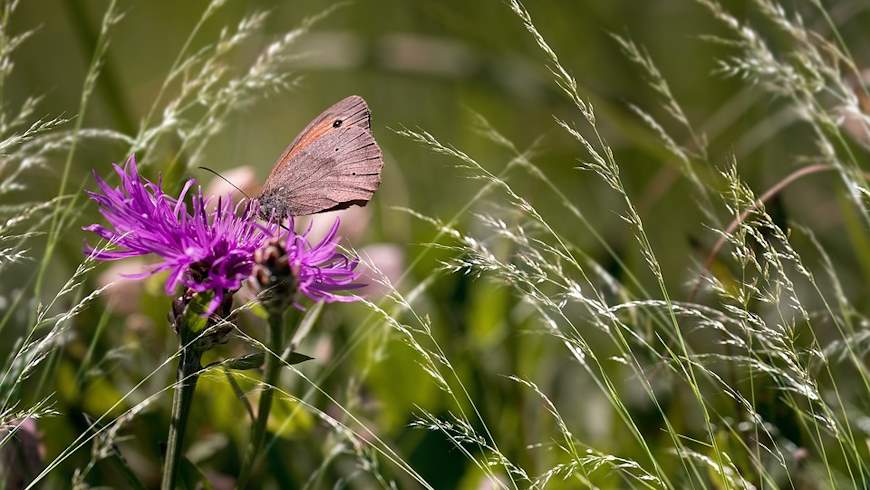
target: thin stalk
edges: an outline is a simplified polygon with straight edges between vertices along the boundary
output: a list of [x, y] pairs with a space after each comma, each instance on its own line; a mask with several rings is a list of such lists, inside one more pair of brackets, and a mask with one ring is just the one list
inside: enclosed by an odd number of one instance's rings
[[190, 343], [182, 339], [181, 354], [177, 370], [177, 376], [172, 405], [171, 420], [161, 486], [161, 490], [174, 490], [179, 467], [182, 458], [183, 440], [195, 389], [201, 367], [200, 362], [201, 353], [197, 352]]
[[[121, 19], [116, 13], [116, 1], [112, 0], [104, 15], [99, 35], [96, 42], [96, 46], [85, 79], [79, 103], [79, 112], [76, 118], [72, 132], [73, 137], [67, 152], [60, 180], [57, 196], [65, 195], [79, 139], [78, 135], [81, 130], [91, 96], [99, 76], [108, 47], [109, 30]], [[72, 211], [74, 200], [69, 203], [63, 208], [60, 200], [56, 203], [53, 213], [45, 250], [37, 272], [33, 295], [38, 301], [41, 295], [45, 275], [58, 242], [60, 238], [66, 215]]]
[[825, 164], [814, 164], [800, 168], [788, 175], [769, 189], [764, 192], [754, 205], [742, 212], [738, 217], [734, 218], [714, 245], [707, 257], [704, 264], [701, 276], [697, 279], [689, 296], [687, 301], [692, 302], [699, 291], [703, 278], [703, 273], [710, 270], [714, 260], [720, 250], [725, 244], [727, 239], [742, 222], [753, 212], [763, 206], [768, 201], [789, 185], [804, 176], [810, 175], [821, 172], [838, 170], [833, 165]]
[[[265, 440], [267, 424], [273, 400], [275, 388], [281, 371], [282, 361], [276, 354], [266, 356], [264, 371], [263, 390], [260, 396], [256, 417], [252, 428], [250, 441], [246, 457], [238, 478], [237, 489], [246, 489], [258, 461], [259, 454]], [[273, 308], [268, 315], [268, 331], [269, 342], [267, 346], [271, 353], [282, 353], [283, 351], [285, 320], [285, 308]], [[292, 334], [287, 336], [292, 339]], [[296, 323], [294, 318], [294, 328]]]

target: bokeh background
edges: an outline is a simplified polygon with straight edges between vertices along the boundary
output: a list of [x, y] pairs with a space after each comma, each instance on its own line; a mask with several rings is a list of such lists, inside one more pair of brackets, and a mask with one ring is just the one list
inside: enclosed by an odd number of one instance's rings
[[[298, 39], [286, 68], [296, 78], [288, 91], [270, 92], [233, 110], [193, 167], [204, 164], [253, 189], [266, 175], [283, 148], [309, 120], [338, 99], [354, 93], [366, 98], [373, 112], [373, 131], [385, 154], [383, 185], [367, 208], [346, 215], [343, 233], [349, 246], [378, 260], [404, 293], [427, 282], [417, 307], [431, 318], [434, 331], [500, 440], [501, 450], [530, 469], [540, 464], [526, 446], [547, 438], [538, 401], [504, 377], [515, 374], [539, 383], [555, 402], [577, 436], [591, 445], [634, 454], [602, 396], [553, 339], [544, 338], [530, 325], [509, 288], [484, 278], [438, 272], [449, 251], [428, 248], [438, 230], [398, 207], [448, 221], [458, 214], [460, 229], [483, 233], [472, 214], [491, 209], [497, 198], [473, 198], [483, 184], [455, 166], [456, 162], [396, 133], [403, 128], [422, 129], [469, 154], [497, 174], [513, 156], [474, 130], [477, 112], [521, 150], [534, 148], [533, 159], [581, 211], [630, 268], [643, 271], [642, 257], [620, 215], [620, 199], [593, 174], [575, 169], [585, 152], [553, 119], [581, 120], [574, 107], [553, 82], [546, 61], [516, 16], [499, 0], [359, 0], [336, 10]], [[726, 167], [734, 157], [742, 177], [760, 194], [817, 152], [811, 134], [790, 105], [746, 81], [718, 73], [719, 60], [730, 55], [729, 48], [703, 38], [728, 32], [702, 7], [689, 0], [591, 0], [575, 2], [535, 0], [527, 5], [538, 27], [594, 105], [602, 132], [614, 149], [627, 190], [638, 207], [675, 299], [686, 299], [698, 268], [716, 239], [676, 161], [629, 106], [633, 104], [660, 116], [663, 110], [638, 67], [626, 58], [611, 34], [628, 36], [649, 51], [695, 128], [709, 139], [709, 163]], [[324, 394], [346, 407], [394, 447], [435, 488], [488, 488], [480, 472], [440, 433], [408, 427], [421, 408], [443, 416], [456, 407], [421, 371], [409, 349], [361, 305], [330, 306], [302, 349], [316, 359], [301, 367], [323, 391], [310, 393], [310, 402], [337, 417], [346, 418]], [[140, 283], [118, 285], [74, 320], [63, 348], [28, 382], [32, 400], [50, 393], [58, 415], [38, 421], [42, 452], [48, 462], [177, 347], [164, 319], [167, 305], [158, 277]], [[208, 2], [120, 1], [123, 19], [114, 27], [103, 67], [82, 123], [84, 127], [106, 127], [134, 136], [154, 100], [168, 70]], [[75, 116], [107, 1], [41, 0], [21, 3], [11, 19], [11, 32], [38, 29], [14, 54], [15, 70], [4, 86], [3, 104], [17, 104], [29, 95], [42, 95], [38, 113]], [[865, 233], [834, 174], [826, 173], [803, 178], [781, 193], [768, 207], [779, 224], [795, 220], [812, 229], [833, 257], [849, 297], [865, 308], [870, 262]], [[340, 454], [332, 462], [330, 430], [288, 401], [272, 417], [283, 423], [261, 475], [263, 488], [301, 488], [317, 468], [323, 469], [314, 489], [345, 481], [352, 489], [377, 486], [350, 455]], [[231, 486], [247, 436], [246, 412], [225, 381], [216, 375], [200, 382], [188, 439], [190, 459], [201, 467], [216, 489]], [[229, 66], [243, 71], [264, 47], [331, 3], [315, 1], [274, 2], [230, 0], [204, 24], [190, 46], [195, 50], [214, 41], [223, 28], [260, 9], [270, 13], [262, 28], [229, 58]], [[118, 447], [128, 465], [148, 485], [156, 485], [170, 399], [167, 393], [130, 422]], [[541, 182], [518, 175], [511, 181], [572, 242], [620, 279], [620, 270]], [[94, 206], [87, 206], [65, 234], [50, 264], [43, 293], [48, 298], [76, 268], [86, 236], [79, 227], [100, 220]], [[864, 1], [824, 2], [858, 63], [870, 62], [867, 38], [870, 8]], [[91, 171], [107, 175], [111, 163], [125, 160], [126, 144], [79, 144], [71, 167], [70, 186], [92, 188]], [[16, 296], [35, 301], [27, 284], [36, 264], [26, 261], [2, 272], [0, 314], [11, 315], [8, 333], [26, 330], [29, 308], [10, 309]], [[56, 196], [65, 152], [23, 176], [27, 188], [4, 196], [3, 204], [47, 200]], [[45, 482], [52, 488], [65, 488], [92, 457], [87, 445], [68, 458]], [[88, 471], [85, 483], [125, 487], [122, 466], [107, 459]], [[722, 2], [737, 17], [753, 21], [775, 41], [782, 37], [747, 0]], [[167, 366], [116, 412], [170, 384], [174, 371]], [[661, 439], [649, 402], [639, 393], [631, 409], [641, 421], [649, 414], [649, 437]], [[830, 34], [824, 19], [805, 2], [785, 2], [803, 12], [809, 27]], [[311, 385], [288, 372], [282, 386], [302, 397]], [[386, 461], [381, 471], [403, 488], [417, 485]], [[252, 336], [262, 335], [263, 321], [252, 314], [239, 321]], [[169, 171], [170, 161], [157, 154], [145, 171], [152, 176]], [[105, 264], [87, 279], [93, 288], [118, 271]], [[208, 186], [213, 176], [194, 169], [184, 174]], [[231, 342], [214, 356], [240, 353], [246, 346]], [[677, 397], [663, 374], [662, 399]], [[656, 291], [654, 278], [645, 273], [640, 280]]]

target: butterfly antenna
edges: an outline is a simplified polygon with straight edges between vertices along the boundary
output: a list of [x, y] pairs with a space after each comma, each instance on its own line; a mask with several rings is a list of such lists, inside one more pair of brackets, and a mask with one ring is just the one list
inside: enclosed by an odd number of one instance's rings
[[199, 169], [204, 170], [216, 176], [224, 181], [237, 190], [248, 199], [250, 200], [251, 198], [247, 193], [226, 178], [222, 175], [216, 171], [210, 168], [202, 166], [198, 166]]

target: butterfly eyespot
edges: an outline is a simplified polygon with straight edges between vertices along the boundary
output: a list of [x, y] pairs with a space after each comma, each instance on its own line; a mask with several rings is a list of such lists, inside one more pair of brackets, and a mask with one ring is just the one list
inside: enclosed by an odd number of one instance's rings
[[337, 119], [333, 122], [332, 126], [335, 128], [339, 128], [342, 124], [343, 121], [341, 119]]

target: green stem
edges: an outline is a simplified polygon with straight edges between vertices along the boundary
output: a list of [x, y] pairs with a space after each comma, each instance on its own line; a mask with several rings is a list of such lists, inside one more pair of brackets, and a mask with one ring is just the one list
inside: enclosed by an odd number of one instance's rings
[[161, 490], [174, 490], [179, 467], [182, 457], [183, 440], [200, 368], [200, 353], [195, 351], [182, 337], [182, 351], [177, 370], [177, 376], [172, 405], [171, 421], [162, 479]]
[[259, 453], [265, 440], [267, 423], [271, 409], [275, 386], [278, 380], [282, 364], [282, 355], [284, 339], [285, 318], [284, 309], [278, 311], [270, 311], [268, 316], [269, 342], [268, 349], [272, 352], [267, 352], [264, 369], [264, 387], [259, 400], [256, 419], [252, 428], [251, 437], [245, 460], [240, 472], [236, 489], [243, 489], [247, 487], [258, 460]]

